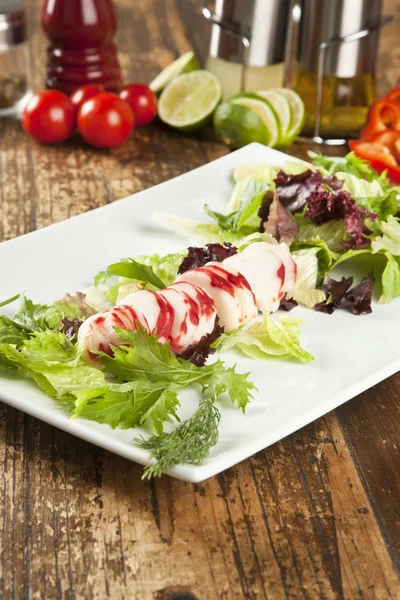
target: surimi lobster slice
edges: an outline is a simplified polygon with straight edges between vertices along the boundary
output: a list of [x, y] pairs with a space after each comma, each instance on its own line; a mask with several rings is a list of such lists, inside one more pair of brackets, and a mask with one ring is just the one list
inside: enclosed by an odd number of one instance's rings
[[223, 276], [235, 287], [235, 292], [240, 300], [242, 314], [241, 315], [241, 324], [245, 324], [252, 320], [258, 313], [255, 297], [248, 282], [244, 276], [231, 266], [222, 264], [218, 262], [210, 262], [205, 265], [206, 267], [210, 267], [217, 273]]
[[217, 272], [211, 267], [204, 266], [197, 269], [192, 269], [179, 276], [176, 282], [180, 282], [184, 281], [196, 286], [204, 289], [210, 295], [214, 302], [221, 326], [225, 327], [225, 331], [230, 331], [240, 326], [242, 321], [242, 310], [236, 287], [231, 283], [227, 279], [224, 275]]
[[174, 309], [167, 299], [154, 292], [147, 290], [140, 290], [125, 297], [121, 302], [119, 306], [127, 306], [132, 308], [138, 316], [137, 319], [142, 327], [147, 330], [151, 335], [157, 332], [157, 337], [161, 343], [165, 343], [170, 337], [174, 321]]
[[261, 245], [275, 254], [281, 259], [285, 267], [285, 278], [283, 287], [283, 291], [286, 293], [292, 292], [295, 284], [297, 272], [297, 266], [291, 255], [289, 247], [285, 244], [273, 244], [265, 242], [258, 242], [250, 245], [245, 251], [246, 252], [258, 254]]
[[273, 312], [279, 308], [280, 301], [284, 295], [285, 269], [284, 263], [276, 254], [272, 252], [262, 243], [252, 244], [258, 248], [250, 250], [251, 245], [242, 252], [225, 259], [222, 264], [237, 269], [246, 279], [250, 285], [256, 299], [256, 303], [259, 310], [266, 310]]
[[94, 361], [96, 361], [97, 356], [93, 351], [105, 352], [107, 354], [112, 355], [111, 346], [118, 346], [120, 343], [120, 339], [115, 328], [130, 329], [135, 329], [138, 316], [133, 309], [126, 311], [126, 307], [117, 307], [104, 313], [98, 314], [88, 318], [81, 326], [78, 333], [78, 346], [85, 356]]
[[196, 330], [199, 323], [199, 309], [196, 302], [185, 293], [176, 289], [170, 288], [166, 288], [156, 293], [170, 303], [173, 308], [174, 316], [172, 328], [169, 339], [173, 351], [180, 353], [188, 347], [192, 342], [196, 335]]
[[185, 293], [187, 295], [197, 304], [199, 312], [199, 320], [197, 328], [198, 330], [196, 334], [197, 342], [205, 335], [212, 332], [217, 314], [216, 308], [213, 300], [209, 294], [203, 289], [185, 281], [178, 281], [169, 286], [170, 289], [175, 289]]

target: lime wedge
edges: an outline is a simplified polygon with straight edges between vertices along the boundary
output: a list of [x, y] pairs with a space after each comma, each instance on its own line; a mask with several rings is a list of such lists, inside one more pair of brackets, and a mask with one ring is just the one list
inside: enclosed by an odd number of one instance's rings
[[280, 124], [276, 113], [268, 101], [255, 94], [249, 93], [243, 93], [245, 94], [240, 94], [230, 99], [229, 102], [243, 106], [244, 106], [252, 110], [258, 115], [265, 125], [268, 131], [269, 137], [269, 146], [274, 147], [280, 142]]
[[159, 116], [162, 121], [173, 128], [183, 131], [194, 131], [206, 125], [210, 119], [221, 99], [222, 91], [219, 80], [212, 74], [204, 70], [198, 70], [185, 74], [181, 75], [171, 81], [161, 94], [158, 106]]
[[160, 73], [153, 80], [149, 85], [150, 89], [157, 94], [161, 93], [168, 84], [179, 75], [201, 69], [193, 52], [187, 52], [169, 65]]
[[264, 122], [254, 110], [243, 105], [231, 102], [227, 102], [219, 105], [214, 115], [214, 126], [217, 137], [224, 143], [235, 149], [240, 148], [252, 142], [258, 142], [268, 146], [270, 140], [269, 131]]
[[281, 126], [281, 134], [278, 146], [282, 146], [286, 145], [290, 130], [292, 117], [291, 110], [288, 100], [281, 94], [274, 90], [270, 90], [266, 91], [260, 91], [256, 94], [269, 102], [277, 115]]
[[305, 116], [305, 109], [303, 101], [297, 93], [287, 88], [275, 88], [270, 90], [271, 92], [275, 92], [285, 98], [289, 104], [291, 111], [291, 122], [285, 143], [288, 144], [294, 140], [300, 132], [304, 124]]

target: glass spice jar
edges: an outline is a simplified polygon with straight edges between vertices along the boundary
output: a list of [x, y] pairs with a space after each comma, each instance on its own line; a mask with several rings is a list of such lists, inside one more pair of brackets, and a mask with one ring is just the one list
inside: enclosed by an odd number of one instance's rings
[[21, 113], [31, 94], [29, 71], [29, 53], [26, 32], [24, 7], [19, 0], [1, 0], [0, 5], [0, 117], [7, 116], [17, 116]]

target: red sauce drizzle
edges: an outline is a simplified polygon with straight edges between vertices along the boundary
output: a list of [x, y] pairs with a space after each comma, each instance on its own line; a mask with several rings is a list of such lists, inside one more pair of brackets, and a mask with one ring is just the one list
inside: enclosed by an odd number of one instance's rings
[[282, 287], [283, 289], [285, 278], [285, 272], [286, 272], [284, 264], [282, 263], [280, 267], [278, 268], [277, 273], [278, 278], [281, 280], [281, 285], [280, 290], [278, 294], [278, 299], [280, 299], [283, 297], [284, 293]]
[[174, 319], [174, 310], [171, 304], [165, 297], [158, 293], [154, 293], [160, 310], [156, 325], [157, 336], [158, 338], [163, 337], [167, 339], [170, 337], [173, 325]]
[[186, 285], [190, 285], [195, 291], [197, 296], [196, 303], [200, 310], [199, 312], [199, 316], [209, 318], [213, 316], [216, 312], [215, 304], [213, 300], [206, 290], [187, 281], [183, 281], [181, 282], [177, 282], [172, 286], [176, 285], [178, 287], [180, 283], [184, 283]]
[[[199, 307], [196, 301], [188, 294], [184, 292], [180, 292], [185, 295], [185, 302], [188, 306], [187, 316], [193, 325], [198, 326], [200, 321]], [[187, 325], [186, 327], [186, 333], [187, 331]]]
[[[106, 354], [112, 357], [113, 357], [113, 352], [108, 343], [106, 343], [100, 342], [99, 345], [98, 349], [100, 352], [104, 352]], [[96, 355], [95, 356], [96, 358]], [[98, 356], [97, 357], [98, 359]]]
[[245, 277], [239, 272], [235, 274], [223, 268], [223, 266], [216, 265], [212, 265], [212, 269], [213, 268], [224, 274], [230, 283], [239, 287], [252, 291], [250, 285]]
[[114, 326], [119, 327], [125, 329], [127, 329], [125, 322], [121, 319], [120, 314], [122, 313], [123, 315], [123, 308], [125, 307], [118, 307], [112, 311], [113, 325]]
[[199, 299], [202, 312], [202, 313], [205, 317], [209, 318], [216, 314], [216, 310], [214, 301], [208, 293], [200, 288], [198, 288], [201, 292], [201, 294]]
[[224, 291], [229, 294], [233, 297], [235, 296], [235, 290], [232, 284], [228, 280], [228, 278], [220, 275], [213, 269], [215, 268], [208, 266], [210, 267], [202, 267], [197, 270], [202, 271], [206, 273], [209, 279], [211, 286], [218, 288]]

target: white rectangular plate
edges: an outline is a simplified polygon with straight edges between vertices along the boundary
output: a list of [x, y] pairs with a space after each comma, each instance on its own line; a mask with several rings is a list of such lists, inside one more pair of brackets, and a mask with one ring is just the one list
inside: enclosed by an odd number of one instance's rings
[[[304, 320], [301, 337], [303, 346], [315, 356], [315, 363], [305, 365], [287, 361], [256, 362], [228, 352], [221, 357], [231, 364], [237, 362], [238, 372], [249, 372], [259, 391], [244, 415], [229, 404], [223, 405], [219, 442], [202, 466], [183, 465], [175, 467], [168, 474], [187, 481], [200, 482], [226, 469], [297, 430], [399, 370], [400, 366], [399, 340], [400, 334], [399, 303], [395, 301], [388, 305], [373, 304], [373, 314], [357, 317], [343, 310], [330, 316], [297, 307], [291, 314]], [[204, 220], [203, 203], [226, 203], [232, 191], [232, 170], [239, 165], [257, 163], [284, 164], [291, 157], [257, 144], [252, 144], [238, 151], [172, 180], [107, 206], [7, 242], [0, 245], [0, 299], [23, 291], [36, 302], [51, 302], [63, 296], [65, 292], [79, 290], [90, 284], [94, 274], [123, 257], [145, 254], [173, 252], [188, 245], [186, 240], [152, 225], [151, 217], [156, 210]], [[81, 438], [144, 465], [149, 463], [148, 453], [134, 447], [132, 440], [141, 430], [114, 430], [110, 427], [81, 419], [71, 419], [32, 383], [2, 376], [0, 380], [0, 396], [4, 402]], [[195, 409], [195, 396], [183, 395], [181, 415], [186, 417]]]

